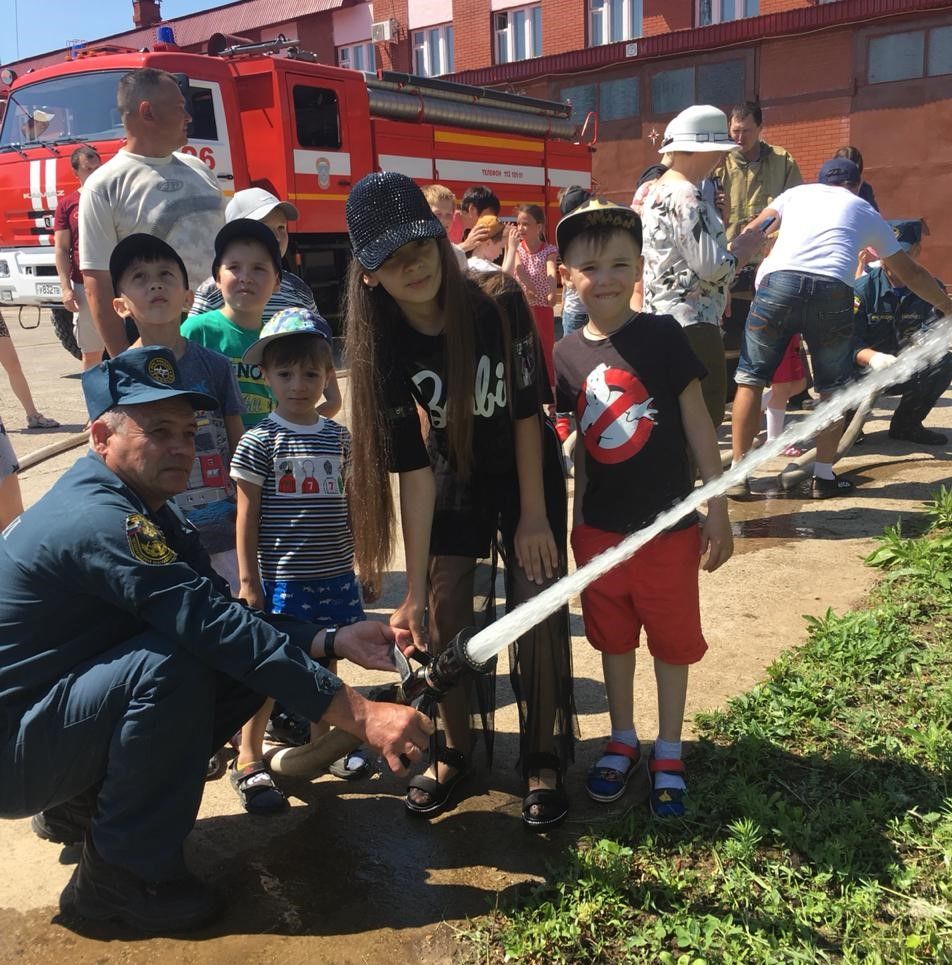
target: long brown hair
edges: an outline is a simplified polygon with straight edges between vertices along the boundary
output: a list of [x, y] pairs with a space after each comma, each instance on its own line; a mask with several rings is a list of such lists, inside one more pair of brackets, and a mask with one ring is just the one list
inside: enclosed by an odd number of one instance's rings
[[[391, 559], [395, 526], [392, 491], [390, 481], [387, 418], [384, 383], [396, 359], [396, 333], [403, 313], [381, 284], [371, 288], [364, 283], [365, 269], [353, 258], [348, 272], [344, 326], [346, 359], [348, 364], [352, 438], [352, 470], [349, 477], [349, 497], [356, 524], [354, 528], [355, 560], [361, 580], [380, 590], [380, 577]], [[472, 470], [473, 408], [476, 307], [486, 296], [461, 273], [453, 248], [446, 239], [439, 239], [442, 279], [437, 299], [443, 317], [447, 373], [447, 431], [451, 461], [456, 473], [465, 479]]]

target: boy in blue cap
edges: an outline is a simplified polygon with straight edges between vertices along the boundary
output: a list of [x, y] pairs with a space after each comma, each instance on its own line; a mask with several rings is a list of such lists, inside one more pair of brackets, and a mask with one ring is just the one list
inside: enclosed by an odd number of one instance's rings
[[[881, 260], [872, 264], [856, 284], [854, 306], [854, 331], [857, 344], [854, 358], [858, 365], [876, 370], [892, 365], [896, 355], [935, 314], [933, 306], [908, 288]], [[893, 387], [889, 394], [899, 394], [901, 398], [890, 422], [889, 438], [929, 446], [942, 446], [948, 441], [945, 434], [924, 427], [923, 422], [952, 382], [952, 352], [903, 384]], [[900, 247], [914, 259], [919, 259], [925, 226], [921, 218], [889, 221]]]
[[[328, 323], [314, 311], [293, 308], [278, 312], [263, 326], [260, 339], [243, 352], [242, 364], [259, 367], [277, 405], [272, 413], [242, 437], [235, 452], [231, 472], [238, 486], [237, 544], [242, 600], [265, 612], [289, 615], [327, 625], [348, 625], [364, 619], [358, 583], [354, 571], [354, 552], [345, 482], [350, 455], [350, 434], [346, 428], [318, 413], [317, 407], [334, 370]], [[262, 744], [271, 708], [271, 701], [243, 728], [238, 758], [229, 776], [246, 810], [252, 813], [270, 814], [287, 806], [286, 798], [273, 782], [262, 759]], [[353, 774], [347, 770], [347, 762], [338, 762], [334, 773], [347, 777], [358, 776], [368, 770], [364, 761], [356, 757]]]

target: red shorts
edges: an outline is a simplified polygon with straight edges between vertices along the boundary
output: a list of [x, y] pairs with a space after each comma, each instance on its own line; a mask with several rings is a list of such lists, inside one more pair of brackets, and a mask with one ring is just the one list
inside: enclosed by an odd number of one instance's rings
[[[700, 552], [700, 530], [696, 525], [685, 529], [662, 534], [650, 541], [631, 558], [595, 581], [581, 594], [585, 631], [592, 646], [601, 652], [612, 654], [626, 653], [638, 647], [641, 628], [645, 629], [648, 649], [652, 656], [670, 664], [685, 665], [699, 661], [708, 647], [701, 631], [698, 580]], [[623, 535], [581, 524], [574, 527], [571, 538], [576, 564], [580, 567], [599, 554], [621, 542]]]
[[791, 339], [781, 360], [771, 378], [771, 383], [795, 382], [805, 378], [805, 373], [801, 353], [801, 340], [799, 335], [794, 335]]

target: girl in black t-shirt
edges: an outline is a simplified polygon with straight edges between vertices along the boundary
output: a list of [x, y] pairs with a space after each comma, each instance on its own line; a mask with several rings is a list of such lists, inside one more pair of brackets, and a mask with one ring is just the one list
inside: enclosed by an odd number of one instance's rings
[[[345, 329], [352, 414], [353, 458], [349, 497], [357, 513], [354, 522], [355, 552], [360, 578], [378, 588], [392, 551], [395, 521], [389, 474], [398, 473], [407, 580], [407, 595], [389, 622], [410, 629], [417, 645], [437, 654], [463, 628], [474, 625], [474, 583], [478, 560], [500, 553], [506, 563], [507, 608], [526, 600], [565, 573], [566, 498], [560, 451], [553, 429], [541, 419], [540, 361], [534, 327], [523, 297], [502, 278], [485, 277], [501, 291], [489, 298], [473, 278], [462, 275], [442, 227], [413, 180], [394, 173], [368, 175], [355, 186], [347, 202], [347, 221], [355, 256], [350, 268]], [[564, 819], [568, 805], [561, 779], [572, 752], [575, 729], [567, 610], [562, 609], [513, 644], [510, 661], [520, 713], [521, 767], [530, 788], [523, 805], [523, 821], [534, 830], [552, 828]], [[430, 769], [410, 782], [405, 805], [413, 813], [432, 817], [445, 809], [456, 786], [468, 772], [473, 743], [464, 688], [457, 688], [440, 705], [444, 744], [432, 746]], [[479, 705], [488, 739], [491, 731], [491, 695]]]

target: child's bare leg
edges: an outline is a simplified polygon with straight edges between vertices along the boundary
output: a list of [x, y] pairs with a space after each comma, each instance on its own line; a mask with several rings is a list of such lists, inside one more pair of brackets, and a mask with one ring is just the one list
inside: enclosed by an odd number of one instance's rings
[[[473, 624], [473, 582], [475, 561], [469, 557], [439, 556], [431, 559], [429, 574], [430, 582], [430, 650], [434, 655], [440, 653], [460, 630]], [[439, 705], [439, 717], [446, 747], [457, 751], [467, 757], [471, 754], [473, 743], [469, 715], [469, 692], [466, 686], [457, 686], [451, 690]], [[431, 761], [424, 775], [443, 784], [457, 774], [457, 769], [448, 764]], [[425, 790], [410, 787], [407, 795], [416, 805], [427, 806], [432, 798]]]
[[[689, 665], [673, 665], [655, 658], [654, 664], [658, 696], [659, 733], [654, 748], [654, 757], [660, 760], [681, 760], [681, 739], [689, 669]], [[656, 775], [654, 782], [656, 788], [671, 788], [683, 790], [686, 786], [680, 774], [663, 772]]]
[[767, 437], [770, 441], [780, 435], [784, 428], [787, 403], [789, 399], [805, 389], [806, 385], [806, 379], [775, 383], [771, 387], [769, 400], [765, 409], [767, 424]]
[[[602, 653], [602, 665], [611, 725], [611, 741], [634, 747], [638, 744], [634, 721], [634, 678], [636, 663], [636, 648], [627, 652], [618, 654]], [[605, 753], [596, 763], [596, 768], [606, 768], [625, 774], [633, 764], [631, 759], [620, 754]]]
[[268, 721], [274, 705], [274, 700], [269, 698], [254, 716], [242, 728], [238, 756], [236, 764], [239, 768], [262, 759], [264, 737]]

